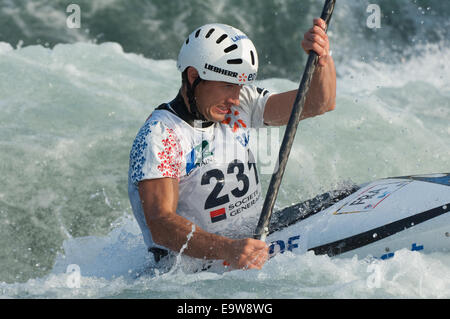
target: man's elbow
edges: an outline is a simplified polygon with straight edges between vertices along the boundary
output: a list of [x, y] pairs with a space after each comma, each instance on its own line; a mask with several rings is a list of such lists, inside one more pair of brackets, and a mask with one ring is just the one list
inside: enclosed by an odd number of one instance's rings
[[335, 95], [334, 97], [330, 99], [330, 101], [326, 104], [328, 105], [328, 109], [327, 112], [335, 110], [336, 106], [336, 100]]
[[162, 246], [167, 247], [168, 243], [167, 238], [167, 233], [171, 230], [167, 229], [167, 227], [168, 223], [167, 218], [159, 216], [146, 216], [146, 222], [149, 229], [151, 233], [153, 242], [158, 245]]
[[305, 116], [305, 118], [309, 117], [313, 117], [323, 115], [328, 112], [333, 111], [336, 107], [336, 103], [335, 99], [332, 99], [325, 102], [324, 102], [317, 107], [315, 113], [314, 113], [309, 116]]
[[330, 91], [328, 94], [328, 98], [324, 101], [319, 109], [320, 110], [320, 114], [318, 115], [321, 115], [334, 110], [336, 107], [336, 91], [334, 90], [330, 90]]

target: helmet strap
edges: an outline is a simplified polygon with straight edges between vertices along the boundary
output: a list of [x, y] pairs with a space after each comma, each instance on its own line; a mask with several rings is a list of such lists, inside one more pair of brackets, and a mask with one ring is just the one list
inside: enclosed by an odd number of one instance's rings
[[199, 84], [202, 80], [199, 76], [195, 79], [192, 85], [189, 82], [187, 76], [187, 71], [183, 72], [183, 77], [184, 77], [187, 89], [187, 92], [186, 92], [190, 109], [190, 113], [192, 114], [194, 118], [203, 121], [207, 121], [207, 120], [199, 111], [196, 102], [195, 93], [195, 89]]

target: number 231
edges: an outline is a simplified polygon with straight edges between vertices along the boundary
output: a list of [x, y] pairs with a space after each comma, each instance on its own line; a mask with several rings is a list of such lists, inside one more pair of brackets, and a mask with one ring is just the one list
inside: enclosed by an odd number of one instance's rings
[[[212, 178], [216, 178], [216, 185], [208, 196], [206, 200], [204, 208], [208, 209], [219, 206], [225, 204], [230, 201], [228, 194], [219, 197], [219, 195], [224, 186], [225, 182], [225, 176], [223, 172], [219, 169], [212, 169], [203, 174], [201, 181], [201, 185], [206, 185], [210, 184]], [[238, 160], [234, 160], [229, 163], [227, 170], [227, 174], [236, 174], [237, 181], [242, 183], [243, 187], [239, 190], [239, 186], [230, 191], [232, 195], [238, 198], [244, 196], [248, 191], [250, 184], [249, 177], [245, 173], [245, 168], [244, 163]], [[256, 185], [259, 181], [256, 169], [256, 164], [253, 162], [248, 162], [248, 170], [254, 169]], [[235, 172], [237, 167], [237, 173]]]

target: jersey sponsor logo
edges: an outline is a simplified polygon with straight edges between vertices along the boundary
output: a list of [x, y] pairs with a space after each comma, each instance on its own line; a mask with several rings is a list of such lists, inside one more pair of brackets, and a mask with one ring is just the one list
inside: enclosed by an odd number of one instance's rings
[[210, 145], [208, 141], [205, 140], [193, 148], [187, 156], [186, 165], [186, 174], [189, 175], [192, 171], [194, 169], [203, 165], [207, 164], [211, 161], [214, 154], [210, 149]]
[[204, 68], [213, 72], [221, 74], [227, 76], [235, 78], [239, 77], [237, 72], [235, 72], [220, 68], [221, 67], [214, 66], [207, 63], [206, 62]]
[[236, 135], [236, 138], [242, 146], [246, 147], [248, 145], [250, 136], [250, 132], [248, 131], [244, 131], [242, 134], [238, 135]]
[[226, 219], [226, 213], [225, 208], [221, 208], [217, 210], [215, 210], [210, 212], [211, 222], [213, 223], [218, 222], [222, 220]]
[[222, 121], [222, 124], [229, 125], [229, 126], [234, 134], [235, 132], [235, 138], [243, 147], [247, 147], [249, 143], [250, 137], [250, 130], [247, 129], [247, 125], [243, 120], [238, 117], [240, 112], [236, 110], [234, 111], [229, 110], [227, 115], [226, 116], [225, 120]]
[[231, 216], [235, 216], [243, 212], [244, 210], [248, 209], [254, 205], [258, 202], [260, 198], [260, 194], [259, 190], [256, 190], [256, 191], [245, 197], [244, 198], [233, 203], [228, 206], [228, 210], [230, 211], [229, 215]]
[[[247, 124], [241, 119], [239, 118], [239, 114], [240, 114], [238, 110], [233, 111], [230, 109], [227, 114], [225, 120], [222, 121], [222, 124], [229, 125], [233, 132], [235, 133], [241, 128], [247, 128]], [[247, 144], [243, 144], [244, 148]], [[241, 144], [243, 143], [240, 140]]]

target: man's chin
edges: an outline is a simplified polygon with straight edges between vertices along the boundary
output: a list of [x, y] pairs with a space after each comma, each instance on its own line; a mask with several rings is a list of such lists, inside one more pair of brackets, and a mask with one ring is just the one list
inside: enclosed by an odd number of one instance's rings
[[216, 123], [221, 122], [225, 120], [226, 116], [225, 115], [227, 114], [216, 113], [214, 112], [207, 117], [209, 121], [216, 122]]
[[225, 116], [215, 116], [211, 119], [209, 120], [216, 123], [220, 123], [224, 121], [225, 120]]

